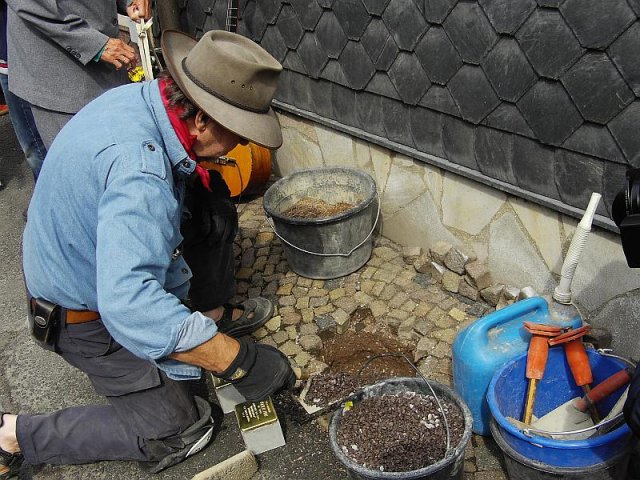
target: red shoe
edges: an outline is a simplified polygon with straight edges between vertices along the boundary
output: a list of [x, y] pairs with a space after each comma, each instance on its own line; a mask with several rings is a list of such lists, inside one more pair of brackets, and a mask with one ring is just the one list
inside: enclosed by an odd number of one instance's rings
[[4, 104], [0, 104], [0, 116], [2, 116], [8, 113], [9, 111], [9, 110], [8, 106]]

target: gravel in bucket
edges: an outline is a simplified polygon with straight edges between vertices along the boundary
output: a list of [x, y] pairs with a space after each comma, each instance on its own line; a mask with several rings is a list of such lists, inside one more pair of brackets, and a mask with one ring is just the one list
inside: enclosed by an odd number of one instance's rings
[[339, 202], [335, 204], [331, 204], [323, 200], [309, 197], [304, 197], [298, 201], [288, 209], [281, 214], [284, 216], [294, 218], [301, 218], [314, 219], [330, 217], [347, 211], [353, 209], [355, 205], [345, 202]]
[[[444, 421], [436, 400], [432, 395], [425, 395], [412, 392], [406, 392], [395, 395], [387, 394], [377, 397], [368, 398], [356, 403], [343, 415], [337, 435], [337, 441], [344, 454], [365, 468], [385, 472], [407, 472], [427, 467], [444, 458], [447, 450], [447, 435]], [[456, 446], [460, 441], [464, 432], [464, 417], [458, 406], [451, 402], [439, 398], [448, 422], [451, 448]]]

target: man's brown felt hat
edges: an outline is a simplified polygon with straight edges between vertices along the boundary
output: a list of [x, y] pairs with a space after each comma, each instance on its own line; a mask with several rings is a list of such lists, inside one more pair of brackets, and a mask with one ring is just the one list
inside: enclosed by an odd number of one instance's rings
[[209, 31], [198, 41], [179, 31], [166, 30], [162, 36], [162, 51], [170, 73], [182, 91], [194, 104], [222, 126], [244, 138], [268, 148], [279, 148], [282, 143], [282, 136], [278, 120], [271, 106], [282, 67], [280, 63], [256, 43], [240, 35], [224, 31]]

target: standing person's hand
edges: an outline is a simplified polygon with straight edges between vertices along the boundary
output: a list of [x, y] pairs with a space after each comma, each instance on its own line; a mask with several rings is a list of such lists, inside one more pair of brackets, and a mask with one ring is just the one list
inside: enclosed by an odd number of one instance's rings
[[118, 70], [123, 66], [135, 61], [136, 57], [134, 49], [121, 40], [119, 39], [110, 38], [107, 42], [104, 50], [99, 60], [111, 64]]
[[151, 16], [150, 0], [134, 0], [126, 9], [128, 17], [135, 22], [139, 22], [141, 19], [148, 20]]

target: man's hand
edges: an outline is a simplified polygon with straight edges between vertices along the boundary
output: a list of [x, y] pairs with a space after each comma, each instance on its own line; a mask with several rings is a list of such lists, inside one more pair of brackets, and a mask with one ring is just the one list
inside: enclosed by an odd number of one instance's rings
[[150, 0], [134, 0], [126, 9], [128, 17], [135, 22], [139, 22], [141, 19], [148, 20], [151, 16]]
[[250, 340], [243, 339], [237, 340], [218, 332], [214, 337], [195, 348], [186, 352], [171, 353], [170, 358], [211, 370], [215, 375], [232, 382], [239, 392], [249, 401], [255, 401], [260, 400], [282, 388], [291, 388], [295, 382], [296, 377], [286, 357], [277, 349], [267, 345], [257, 344]]
[[122, 66], [127, 65], [131, 62], [135, 61], [136, 57], [134, 49], [121, 40], [120, 39], [110, 38], [107, 42], [99, 60], [114, 65], [118, 71]]

